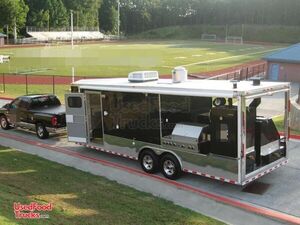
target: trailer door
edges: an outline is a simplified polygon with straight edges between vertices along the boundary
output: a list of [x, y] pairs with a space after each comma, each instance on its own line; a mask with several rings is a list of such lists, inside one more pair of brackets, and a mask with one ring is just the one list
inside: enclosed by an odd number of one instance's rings
[[66, 114], [67, 132], [68, 136], [68, 140], [72, 142], [86, 143], [87, 141], [86, 117], [85, 102], [84, 94], [82, 93], [69, 93], [65, 95]]

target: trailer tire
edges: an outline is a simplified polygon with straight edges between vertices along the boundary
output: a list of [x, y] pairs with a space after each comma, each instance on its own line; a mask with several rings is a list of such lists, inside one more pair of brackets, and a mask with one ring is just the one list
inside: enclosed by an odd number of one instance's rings
[[8, 121], [6, 116], [5, 115], [1, 115], [0, 118], [0, 124], [2, 129], [4, 130], [8, 130], [10, 127], [10, 125]]
[[39, 122], [36, 126], [36, 133], [38, 138], [43, 139], [47, 139], [49, 137], [49, 133], [45, 127], [44, 124], [40, 123]]
[[161, 159], [161, 171], [162, 173], [166, 178], [174, 180], [180, 177], [182, 171], [181, 168], [180, 164], [178, 160], [174, 155], [170, 154], [165, 154]]
[[159, 160], [157, 155], [151, 150], [145, 150], [141, 153], [140, 158], [140, 163], [143, 170], [148, 173], [154, 173], [158, 171], [159, 167]]

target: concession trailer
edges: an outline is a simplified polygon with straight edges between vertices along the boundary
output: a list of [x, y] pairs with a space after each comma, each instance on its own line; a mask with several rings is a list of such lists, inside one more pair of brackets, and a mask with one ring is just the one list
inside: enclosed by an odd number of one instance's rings
[[[66, 116], [68, 136], [69, 141], [101, 151], [121, 156], [139, 161], [143, 170], [149, 173], [162, 172], [164, 176], [170, 179], [176, 179], [183, 171], [238, 185], [245, 185], [283, 165], [288, 162], [288, 154], [286, 144], [289, 137], [289, 112], [290, 84], [285, 82], [270, 82], [257, 79], [250, 81], [202, 80], [189, 80], [183, 68], [177, 68], [173, 73], [172, 79], [158, 79], [158, 73], [154, 71], [144, 71], [130, 73], [128, 78], [102, 79], [85, 79], [74, 82], [71, 86], [71, 92], [66, 94]], [[274, 106], [279, 102], [283, 109], [281, 117], [283, 121], [282, 132], [278, 132], [272, 117], [260, 114], [259, 108], [264, 98], [272, 97], [282, 93], [282, 98], [269, 99]]]

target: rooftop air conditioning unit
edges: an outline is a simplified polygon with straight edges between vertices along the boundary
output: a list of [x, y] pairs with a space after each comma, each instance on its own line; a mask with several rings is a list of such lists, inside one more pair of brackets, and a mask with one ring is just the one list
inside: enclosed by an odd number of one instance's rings
[[129, 81], [132, 82], [141, 82], [154, 81], [159, 79], [159, 75], [157, 71], [135, 71], [137, 72], [133, 72], [129, 73], [128, 78]]

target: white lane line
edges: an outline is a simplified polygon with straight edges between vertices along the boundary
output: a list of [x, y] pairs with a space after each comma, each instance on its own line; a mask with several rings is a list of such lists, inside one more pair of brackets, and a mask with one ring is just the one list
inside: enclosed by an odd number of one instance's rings
[[43, 72], [51, 70], [52, 69], [46, 68], [40, 68], [42, 69], [30, 70], [24, 70], [17, 73], [20, 74], [35, 74], [36, 73]]
[[239, 55], [226, 57], [215, 59], [205, 61], [201, 61], [193, 63], [182, 65], [181, 66], [187, 67], [189, 66], [205, 64], [215, 62], [226, 60], [230, 59], [243, 57], [246, 56], [254, 55], [264, 53], [270, 52], [282, 49], [283, 48], [276, 48], [278, 49], [267, 50], [258, 52], [250, 53]]

